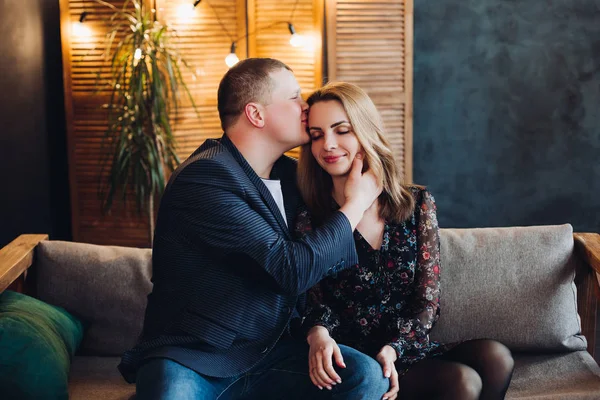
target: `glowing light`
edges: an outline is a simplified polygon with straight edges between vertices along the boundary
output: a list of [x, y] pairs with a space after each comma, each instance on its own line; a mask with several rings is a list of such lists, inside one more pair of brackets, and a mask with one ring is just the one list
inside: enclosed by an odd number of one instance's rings
[[295, 47], [302, 47], [305, 43], [306, 42], [304, 37], [296, 33], [293, 33], [289, 41], [292, 46]]
[[83, 23], [81, 22], [74, 22], [72, 25], [72, 32], [74, 36], [80, 37], [84, 38], [89, 37], [93, 34], [90, 28]]
[[180, 4], [177, 8], [177, 16], [181, 19], [187, 19], [191, 17], [194, 12], [195, 8], [193, 4], [191, 3], [183, 3], [185, 4]]
[[231, 68], [232, 67], [239, 62], [239, 60], [238, 56], [234, 53], [230, 53], [230, 54], [226, 56], [225, 61], [226, 65]]

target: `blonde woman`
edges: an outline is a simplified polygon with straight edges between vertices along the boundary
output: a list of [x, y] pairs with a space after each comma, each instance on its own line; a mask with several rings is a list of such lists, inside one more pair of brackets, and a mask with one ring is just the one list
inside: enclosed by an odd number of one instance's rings
[[425, 188], [403, 184], [389, 144], [385, 137], [382, 120], [374, 104], [365, 92], [355, 85], [341, 82], [328, 84], [310, 96], [308, 130], [312, 141], [302, 148], [298, 172], [299, 186], [309, 211], [300, 214], [296, 227], [300, 235], [318, 226], [337, 209], [345, 204], [344, 186], [354, 162], [361, 162], [375, 173], [383, 183], [383, 191], [378, 200], [365, 212], [353, 235], [360, 261], [358, 265], [340, 267], [309, 292], [309, 306], [303, 322], [309, 345], [309, 372], [312, 382], [321, 389], [334, 390], [340, 378], [336, 370], [345, 366], [337, 343], [353, 347], [375, 358], [381, 365], [383, 375], [390, 379], [390, 387], [383, 399], [503, 399], [510, 382], [514, 362], [510, 352], [502, 343], [491, 340], [475, 340], [454, 344], [441, 344], [429, 340], [429, 334], [440, 314], [440, 256], [438, 228], [434, 198]]

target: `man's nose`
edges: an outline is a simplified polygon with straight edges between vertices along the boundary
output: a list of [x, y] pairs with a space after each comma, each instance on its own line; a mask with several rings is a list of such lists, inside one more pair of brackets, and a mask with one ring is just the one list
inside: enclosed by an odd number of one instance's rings
[[305, 112], [309, 109], [307, 108], [309, 108], [307, 103], [302, 96], [299, 96], [302, 110]]

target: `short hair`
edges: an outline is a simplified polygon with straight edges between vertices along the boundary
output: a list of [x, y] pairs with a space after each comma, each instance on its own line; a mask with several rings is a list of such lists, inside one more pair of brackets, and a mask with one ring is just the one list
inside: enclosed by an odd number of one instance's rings
[[[380, 216], [384, 219], [399, 223], [405, 220], [414, 212], [415, 202], [410, 190], [410, 185], [404, 184], [390, 144], [386, 137], [383, 120], [374, 103], [364, 90], [353, 84], [345, 82], [331, 82], [311, 94], [307, 100], [309, 107], [323, 101], [336, 101], [343, 107], [348, 117], [354, 133], [364, 152], [364, 165], [369, 167], [383, 183], [383, 193], [379, 196]], [[331, 213], [331, 202], [332, 180], [328, 173], [323, 170], [312, 155], [310, 142], [302, 146], [298, 168], [298, 186], [302, 195], [312, 214], [313, 218], [317, 225], [323, 222]]]
[[243, 111], [246, 105], [251, 102], [258, 102], [265, 104], [270, 100], [270, 96], [273, 89], [273, 82], [269, 73], [282, 69], [286, 69], [292, 71], [290, 67], [278, 60], [269, 58], [249, 58], [239, 62], [230, 69], [229, 69], [220, 82], [218, 90], [218, 110], [222, 128], [224, 132], [235, 123]]

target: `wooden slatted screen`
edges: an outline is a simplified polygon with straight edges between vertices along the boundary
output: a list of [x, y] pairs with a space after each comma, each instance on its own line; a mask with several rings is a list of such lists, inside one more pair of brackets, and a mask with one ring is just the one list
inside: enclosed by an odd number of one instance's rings
[[[109, 215], [102, 215], [98, 189], [99, 181], [107, 178], [107, 172], [101, 173], [103, 153], [102, 144], [104, 133], [107, 127], [107, 114], [101, 105], [107, 101], [107, 92], [97, 92], [96, 77], [98, 72], [105, 78], [109, 73], [108, 63], [102, 58], [103, 44], [108, 25], [104, 22], [113, 14], [112, 10], [92, 0], [61, 0], [61, 21], [65, 91], [65, 107], [67, 116], [73, 236], [76, 241], [93, 243], [145, 247], [150, 244], [147, 217], [138, 215], [132, 196], [126, 208], [117, 202]], [[194, 111], [189, 100], [183, 99], [178, 115], [173, 117], [178, 145], [178, 155], [183, 160], [208, 137], [220, 137], [221, 132], [216, 105], [218, 83], [227, 69], [224, 59], [229, 52], [231, 42], [224, 30], [223, 25], [235, 37], [245, 33], [245, 24], [240, 31], [239, 19], [245, 20], [245, 9], [239, 12], [240, 0], [212, 0], [213, 11], [206, 0], [194, 10], [185, 12], [181, 7], [193, 1], [159, 0], [154, 3], [158, 19], [168, 22], [179, 33], [175, 44], [192, 69], [183, 72], [199, 112], [199, 117]], [[88, 36], [72, 30], [84, 10], [88, 13], [83, 25], [89, 32]], [[109, 0], [110, 4], [122, 7], [125, 0]]]
[[326, 0], [327, 51], [327, 73], [329, 81], [346, 81], [357, 84], [370, 95], [382, 115], [393, 150], [407, 182], [412, 182], [412, 96], [413, 0]]
[[[249, 57], [268, 57], [278, 59], [285, 63], [292, 68], [305, 97], [323, 84], [322, 83], [323, 0], [248, 0], [248, 7]], [[291, 22], [298, 34], [304, 37], [306, 43], [300, 47], [293, 47], [290, 43], [290, 34], [287, 22]], [[293, 157], [298, 157], [298, 148], [287, 153]]]
[[[103, 45], [108, 26], [105, 21], [113, 14], [112, 10], [92, 0], [60, 0], [61, 26], [65, 95], [65, 109], [67, 120], [67, 140], [68, 144], [73, 238], [78, 241], [102, 244], [116, 244], [132, 246], [144, 246], [149, 242], [146, 218], [138, 216], [133, 200], [125, 207], [120, 205], [114, 208], [109, 216], [102, 215], [98, 189], [100, 180], [107, 180], [107, 172], [100, 173], [103, 157], [103, 139], [107, 126], [107, 112], [101, 107], [108, 100], [107, 91], [97, 91], [97, 73], [103, 78], [109, 77], [109, 68], [102, 55], [104, 49]], [[87, 30], [87, 35], [76, 31], [79, 18], [84, 11], [88, 13], [82, 27]], [[121, 9], [124, 0], [110, 2]]]
[[[219, 82], [228, 69], [224, 58], [229, 54], [232, 40], [245, 35], [245, 20], [244, 3], [237, 0], [204, 0], [190, 13], [181, 8], [194, 2], [187, 0], [158, 0], [156, 4], [158, 19], [166, 23], [177, 31], [179, 39], [174, 43], [191, 68], [183, 73], [199, 113], [197, 116], [187, 97], [182, 99], [182, 103], [177, 116], [173, 116], [175, 124], [175, 134], [179, 148], [178, 153], [182, 161], [208, 138], [216, 138], [222, 135], [217, 107], [217, 91]], [[238, 56], [241, 60], [245, 54], [244, 44], [240, 44], [237, 50]]]

